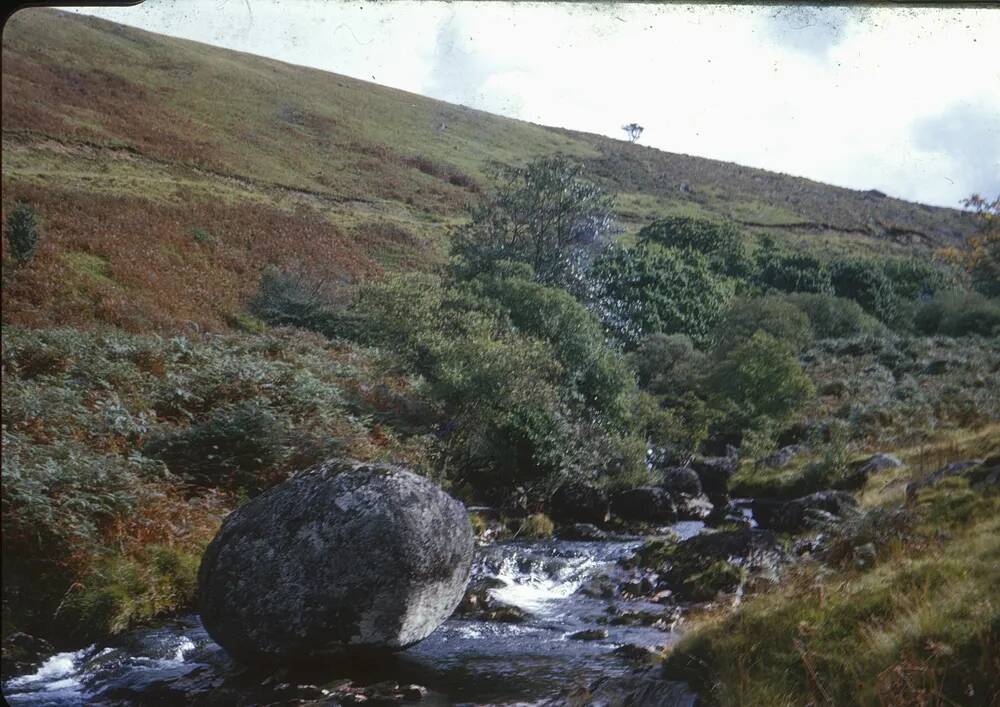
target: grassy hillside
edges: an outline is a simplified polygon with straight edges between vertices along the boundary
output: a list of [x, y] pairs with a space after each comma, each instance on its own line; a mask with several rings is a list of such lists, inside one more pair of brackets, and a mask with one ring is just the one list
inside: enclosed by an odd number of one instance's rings
[[628, 232], [660, 214], [698, 214], [736, 219], [751, 230], [764, 230], [820, 250], [903, 250], [949, 245], [972, 228], [965, 214], [701, 158], [671, 154], [602, 137], [528, 124], [337, 75], [55, 11], [31, 9], [13, 16], [3, 34], [3, 214], [20, 198], [36, 205], [45, 238], [34, 263], [3, 280], [4, 322], [28, 325], [110, 323], [134, 331], [169, 330], [192, 323], [212, 331], [231, 325], [267, 263], [311, 269], [332, 280], [357, 280], [387, 269], [427, 269], [442, 260], [448, 227], [464, 218], [464, 206], [480, 188], [488, 161], [522, 162], [530, 157], [560, 152], [586, 163], [590, 172], [619, 193], [620, 213]]

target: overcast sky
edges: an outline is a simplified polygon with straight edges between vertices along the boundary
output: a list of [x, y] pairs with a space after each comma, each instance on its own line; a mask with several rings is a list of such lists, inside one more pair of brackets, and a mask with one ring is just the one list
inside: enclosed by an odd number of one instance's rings
[[751, 165], [859, 189], [876, 188], [895, 196], [952, 207], [970, 193], [1000, 194], [1000, 9], [899, 9], [535, 3], [411, 2], [376, 3], [323, 0], [147, 0], [139, 7], [86, 9], [88, 13], [155, 31], [328, 70], [532, 122], [622, 137], [621, 125], [635, 120], [646, 128], [639, 142], [662, 149]]

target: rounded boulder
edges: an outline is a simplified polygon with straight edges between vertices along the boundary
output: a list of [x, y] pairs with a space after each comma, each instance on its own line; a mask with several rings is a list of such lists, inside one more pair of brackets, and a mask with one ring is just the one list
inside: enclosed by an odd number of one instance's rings
[[388, 465], [328, 462], [296, 475], [241, 506], [228, 517], [206, 551], [199, 571], [199, 601], [202, 620], [209, 635], [237, 659], [257, 662], [315, 660], [401, 650], [425, 638], [451, 615], [462, 598], [471, 570], [473, 535], [465, 507], [426, 479], [404, 469]]

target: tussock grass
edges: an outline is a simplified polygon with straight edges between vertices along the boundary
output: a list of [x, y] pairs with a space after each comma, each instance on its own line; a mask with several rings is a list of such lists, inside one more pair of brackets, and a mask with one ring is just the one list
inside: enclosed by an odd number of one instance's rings
[[970, 491], [962, 478], [922, 492], [913, 513], [918, 521], [907, 543], [884, 547], [882, 560], [869, 571], [847, 570], [837, 574], [817, 565], [803, 565], [771, 592], [754, 596], [733, 613], [704, 616], [674, 650], [664, 667], [668, 676], [690, 681], [712, 705], [993, 705], [1000, 696], [996, 679], [1000, 666], [1000, 498]]

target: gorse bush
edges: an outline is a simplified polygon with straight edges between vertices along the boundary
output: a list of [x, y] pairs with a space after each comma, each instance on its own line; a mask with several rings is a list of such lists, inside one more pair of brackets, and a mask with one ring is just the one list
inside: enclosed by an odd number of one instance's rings
[[773, 237], [763, 237], [758, 240], [757, 247], [753, 255], [754, 268], [750, 278], [751, 283], [762, 291], [776, 290], [784, 292], [832, 293], [833, 287], [827, 265], [815, 255], [790, 251], [778, 244]]
[[898, 321], [901, 301], [892, 280], [886, 273], [882, 262], [872, 259], [840, 259], [830, 265], [830, 274], [834, 292], [837, 296], [854, 300], [866, 311], [890, 326]]
[[633, 380], [617, 354], [606, 345], [600, 323], [566, 291], [543, 286], [516, 275], [511, 277], [483, 276], [462, 285], [460, 289], [463, 294], [476, 299], [485, 298], [499, 307], [498, 312], [515, 330], [544, 341], [551, 347], [562, 368], [562, 385], [573, 392], [590, 412], [612, 428], [621, 428], [627, 420], [628, 397], [633, 385]]
[[635, 349], [627, 357], [627, 361], [636, 373], [639, 385], [650, 392], [670, 398], [676, 398], [695, 391], [700, 378], [707, 366], [707, 357], [695, 347], [691, 338], [683, 334], [670, 334], [656, 333], [644, 338]]
[[24, 265], [32, 259], [35, 253], [39, 238], [35, 212], [29, 204], [22, 202], [17, 202], [9, 214], [6, 223], [6, 234], [12, 257], [20, 265]]
[[651, 447], [657, 448], [657, 455], [679, 460], [689, 456], [698, 450], [700, 445], [707, 439], [711, 425], [719, 417], [718, 412], [693, 392], [689, 392], [679, 397], [661, 400], [643, 391], [636, 400], [635, 420], [644, 438]]
[[326, 283], [301, 273], [283, 271], [273, 267], [269, 267], [263, 271], [257, 291], [248, 304], [250, 312], [272, 326], [286, 326], [297, 327], [318, 332], [330, 336], [336, 335], [343, 321], [338, 316], [329, 287]]
[[923, 300], [929, 298], [955, 284], [955, 279], [953, 274], [939, 264], [928, 260], [912, 257], [908, 258], [885, 258], [882, 262], [882, 267], [886, 275], [893, 284], [894, 291], [900, 297], [911, 300]]

